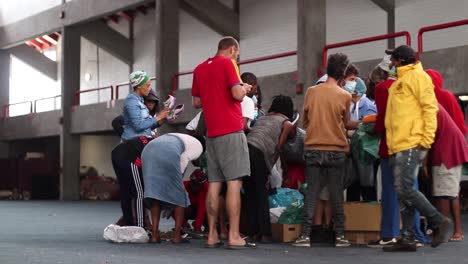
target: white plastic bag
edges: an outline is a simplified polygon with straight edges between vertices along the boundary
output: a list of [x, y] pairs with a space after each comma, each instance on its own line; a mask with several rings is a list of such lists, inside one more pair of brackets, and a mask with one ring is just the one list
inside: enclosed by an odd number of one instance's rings
[[282, 169], [280, 160], [278, 159], [271, 171], [270, 178], [270, 186], [272, 189], [281, 187], [283, 178], [282, 177]]
[[104, 228], [103, 236], [106, 240], [117, 243], [148, 243], [149, 239], [147, 232], [143, 228], [136, 226], [125, 226], [123, 227], [112, 224]]
[[270, 211], [270, 222], [273, 223], [277, 223], [279, 218], [283, 212], [286, 208], [287, 207], [277, 207], [275, 208], [271, 208]]

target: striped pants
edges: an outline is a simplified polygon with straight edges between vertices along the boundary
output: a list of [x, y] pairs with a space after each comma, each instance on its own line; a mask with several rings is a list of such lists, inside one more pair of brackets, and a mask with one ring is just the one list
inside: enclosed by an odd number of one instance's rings
[[141, 167], [137, 167], [133, 162], [128, 160], [126, 152], [127, 150], [125, 145], [120, 144], [112, 152], [112, 164], [118, 180], [120, 189], [120, 198], [123, 217], [127, 224], [133, 226], [145, 227], [144, 222], [144, 209], [143, 205], [144, 191], [143, 180]]

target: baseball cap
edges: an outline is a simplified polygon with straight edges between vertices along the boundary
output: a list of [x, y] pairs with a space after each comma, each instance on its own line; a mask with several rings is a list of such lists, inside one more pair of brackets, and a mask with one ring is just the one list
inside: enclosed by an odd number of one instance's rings
[[416, 58], [416, 55], [414, 50], [409, 46], [405, 45], [402, 45], [394, 49], [386, 49], [385, 52], [386, 54], [391, 55], [396, 59], [400, 59], [404, 61], [413, 60], [417, 59]]

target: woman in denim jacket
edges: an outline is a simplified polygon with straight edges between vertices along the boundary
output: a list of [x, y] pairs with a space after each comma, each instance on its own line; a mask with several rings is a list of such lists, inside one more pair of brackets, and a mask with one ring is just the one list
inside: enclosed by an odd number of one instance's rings
[[169, 114], [169, 109], [164, 109], [154, 117], [151, 116], [148, 109], [144, 103], [143, 96], [148, 96], [151, 89], [149, 77], [145, 71], [137, 71], [130, 74], [130, 83], [134, 90], [125, 99], [123, 112], [124, 124], [125, 124], [123, 133], [121, 137], [124, 141], [137, 136], [151, 136], [151, 131], [161, 125]]

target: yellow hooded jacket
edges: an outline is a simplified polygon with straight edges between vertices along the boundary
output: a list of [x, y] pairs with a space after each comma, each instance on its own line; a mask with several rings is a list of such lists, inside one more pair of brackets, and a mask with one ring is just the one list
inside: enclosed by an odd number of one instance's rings
[[424, 71], [421, 62], [418, 61], [414, 64], [398, 67], [397, 70], [398, 80], [393, 83], [389, 90], [389, 95], [386, 112], [385, 123], [388, 148], [390, 155], [422, 145], [425, 149], [429, 149], [434, 141], [437, 124], [437, 118], [438, 104], [434, 92], [434, 87], [430, 77]]

